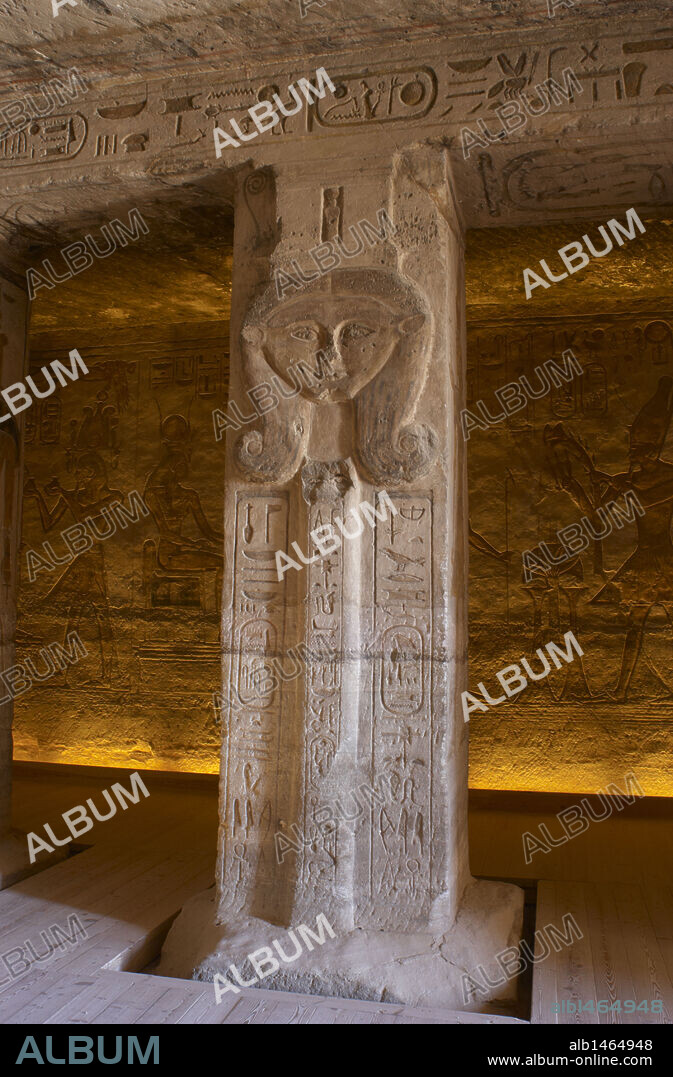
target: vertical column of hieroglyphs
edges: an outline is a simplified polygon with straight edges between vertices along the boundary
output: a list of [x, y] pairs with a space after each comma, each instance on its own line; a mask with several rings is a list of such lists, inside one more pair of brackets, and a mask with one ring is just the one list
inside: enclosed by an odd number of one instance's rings
[[[358, 762], [373, 789], [366, 827], [358, 826], [355, 868], [356, 924], [394, 932], [426, 930], [432, 912], [451, 923], [467, 878], [466, 844], [463, 838], [463, 803], [466, 785], [466, 740], [455, 720], [455, 690], [463, 654], [459, 587], [453, 576], [460, 564], [460, 538], [464, 517], [459, 501], [462, 477], [452, 422], [461, 339], [459, 305], [462, 300], [461, 240], [445, 155], [415, 146], [394, 160], [387, 204], [395, 227], [396, 267], [370, 269], [391, 333], [388, 361], [364, 390], [357, 404], [358, 457], [379, 511], [373, 541], [362, 546], [361, 592], [364, 666], [369, 698], [359, 709]], [[384, 490], [395, 509], [385, 512]]]
[[[374, 632], [377, 643], [377, 660], [374, 667], [372, 739], [372, 771], [382, 789], [383, 803], [374, 802], [370, 835], [370, 896], [389, 927], [405, 927], [413, 918], [427, 916], [432, 895], [428, 882], [432, 874], [430, 837], [432, 833], [433, 716], [430, 668], [433, 622], [432, 595], [432, 497], [421, 494], [392, 499], [398, 513], [377, 524], [375, 552], [375, 616]], [[394, 896], [394, 903], [386, 914], [382, 899]]]
[[281, 684], [276, 680], [276, 687], [270, 688], [266, 659], [283, 649], [286, 582], [277, 580], [275, 550], [286, 548], [288, 536], [288, 495], [265, 495], [241, 488], [236, 496], [234, 567], [233, 652], [230, 670], [229, 713], [223, 755], [226, 786], [226, 829], [224, 837], [225, 881], [232, 910], [241, 910], [256, 889], [259, 902], [265, 890], [274, 886], [275, 864], [273, 848], [279, 775], [278, 769], [281, 710]]
[[[285, 736], [280, 701], [288, 687], [268, 676], [270, 659], [283, 655], [289, 602], [287, 577], [277, 578], [275, 551], [288, 549], [290, 511], [288, 494], [255, 469], [260, 458], [253, 453], [242, 462], [237, 450], [259, 434], [226, 433], [225, 522], [226, 549], [223, 604], [223, 683], [229, 714], [223, 735], [221, 768], [218, 907], [220, 915], [230, 920], [240, 913], [274, 919], [282, 902], [280, 880], [294, 864], [277, 865], [273, 838], [281, 818], [289, 814], [286, 802], [287, 787], [284, 754], [280, 745]], [[245, 369], [247, 361], [242, 350], [241, 329], [246, 310], [259, 285], [268, 279], [268, 258], [274, 242], [274, 186], [269, 174], [262, 171], [241, 176], [235, 213], [233, 289], [231, 315], [230, 399], [240, 404], [247, 388], [264, 379]]]
[[[334, 763], [341, 746], [342, 730], [341, 695], [343, 635], [343, 546], [307, 567], [305, 643], [309, 655], [305, 683], [305, 713], [303, 755], [303, 829], [305, 840], [301, 856], [299, 907], [309, 909], [317, 908], [334, 918], [338, 874], [341, 857], [339, 846], [339, 828], [318, 824], [321, 820], [320, 809], [333, 801], [340, 791], [335, 782]], [[334, 524], [335, 516], [344, 517], [344, 498], [335, 493], [331, 499], [320, 493], [320, 480], [316, 481], [316, 471], [328, 471], [336, 465], [308, 464], [302, 474], [304, 496], [308, 503], [308, 532]]]

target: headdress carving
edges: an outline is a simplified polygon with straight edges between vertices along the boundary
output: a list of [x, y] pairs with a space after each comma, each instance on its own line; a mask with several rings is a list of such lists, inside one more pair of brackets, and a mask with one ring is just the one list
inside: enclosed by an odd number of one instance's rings
[[651, 448], [660, 453], [663, 448], [673, 414], [673, 379], [669, 377], [661, 377], [654, 395], [644, 405], [637, 414], [631, 426], [630, 433], [630, 449]]

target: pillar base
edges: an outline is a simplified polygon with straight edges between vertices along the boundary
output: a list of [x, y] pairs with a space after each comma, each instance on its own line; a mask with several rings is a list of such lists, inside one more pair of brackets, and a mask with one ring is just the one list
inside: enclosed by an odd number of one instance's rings
[[[262, 988], [381, 1002], [495, 1013], [499, 1002], [509, 1009], [516, 998], [516, 980], [492, 987], [465, 1004], [462, 978], [466, 973], [483, 982], [476, 966], [483, 966], [491, 980], [503, 979], [494, 957], [500, 950], [519, 944], [523, 912], [523, 891], [511, 884], [474, 881], [466, 888], [458, 916], [452, 925], [447, 919], [442, 896], [434, 902], [427, 932], [400, 933], [357, 929], [345, 935], [327, 936], [309, 952], [300, 935], [302, 954], [290, 964], [280, 960], [280, 969], [258, 982]], [[187, 902], [171, 928], [162, 951], [158, 974], [212, 982], [216, 972], [238, 986], [227, 967], [235, 963], [242, 980], [249, 981], [255, 977], [246, 956], [267, 945], [278, 960], [272, 940], [277, 939], [285, 954], [291, 957], [297, 948], [286, 929], [253, 917], [241, 918], [221, 926], [215, 923], [215, 892], [213, 888]], [[306, 926], [316, 932], [315, 919], [304, 917]]]

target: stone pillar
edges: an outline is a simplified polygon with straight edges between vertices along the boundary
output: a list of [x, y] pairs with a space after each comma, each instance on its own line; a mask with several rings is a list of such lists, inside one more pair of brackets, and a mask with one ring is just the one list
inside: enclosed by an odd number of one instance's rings
[[[336, 935], [262, 980], [263, 987], [462, 1008], [461, 975], [520, 938], [522, 893], [512, 886], [471, 881], [467, 853], [467, 735], [459, 700], [466, 681], [467, 615], [467, 527], [465, 451], [458, 418], [464, 395], [465, 361], [463, 243], [445, 152], [423, 147], [378, 160], [373, 155], [310, 162], [250, 173], [242, 181], [236, 213], [231, 334], [230, 401], [237, 403], [241, 427], [227, 429], [225, 531], [227, 540], [223, 635], [225, 645], [224, 693], [232, 702], [223, 735], [216, 924], [220, 926], [216, 950], [197, 955], [200, 976], [220, 972], [279, 936], [286, 953], [294, 950], [280, 928], [312, 927], [323, 913]], [[163, 971], [177, 971], [176, 954], [189, 944], [185, 913], [169, 937]], [[297, 565], [277, 564], [277, 550]], [[263, 414], [254, 419], [251, 396]], [[508, 986], [492, 995], [512, 995]]]
[[[0, 673], [10, 668], [14, 663], [22, 499], [23, 452], [20, 432], [24, 420], [11, 415], [0, 423]], [[0, 682], [0, 754], [0, 889], [11, 884], [24, 874], [29, 865], [26, 836], [11, 831], [11, 795], [13, 703], [4, 684]], [[29, 303], [27, 294], [8, 279], [0, 275], [0, 388], [5, 388], [15, 382], [22, 380], [27, 369], [27, 340]], [[0, 419], [10, 411], [0, 397]]]

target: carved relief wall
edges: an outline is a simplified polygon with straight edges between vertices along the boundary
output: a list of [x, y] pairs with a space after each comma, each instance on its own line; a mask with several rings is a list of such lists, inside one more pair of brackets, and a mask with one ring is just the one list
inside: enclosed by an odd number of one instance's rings
[[[639, 780], [654, 794], [670, 793], [667, 758], [673, 737], [673, 640], [663, 591], [631, 627], [635, 663], [630, 674], [621, 660], [634, 611], [629, 579], [617, 573], [638, 547], [636, 525], [629, 523], [552, 572], [547, 580], [523, 581], [521, 553], [585, 516], [581, 493], [595, 497], [587, 465], [572, 439], [583, 445], [597, 470], [613, 476], [628, 471], [630, 439], [638, 412], [654, 396], [661, 378], [673, 375], [673, 307], [666, 293], [670, 258], [669, 225], [647, 221], [647, 235], [525, 304], [520, 271], [581, 234], [578, 226], [472, 232], [468, 248], [468, 408], [483, 400], [491, 416], [501, 412], [492, 391], [524, 375], [536, 387], [534, 368], [572, 347], [586, 374], [552, 390], [506, 421], [472, 432], [468, 445], [470, 493], [470, 686], [493, 683], [495, 672], [574, 627], [585, 654], [583, 661], [483, 715], [472, 714], [470, 729], [471, 784], [476, 787], [592, 791], [614, 777], [616, 760], [636, 761]], [[15, 751], [18, 758], [216, 772], [219, 737], [209, 693], [220, 684], [216, 591], [220, 570], [224, 449], [213, 440], [211, 410], [227, 402], [228, 343], [215, 320], [169, 329], [115, 329], [114, 341], [89, 329], [80, 351], [92, 373], [26, 412], [26, 473], [17, 661], [35, 656], [44, 642], [62, 641], [66, 624], [77, 627], [91, 657], [16, 699]], [[75, 567], [65, 562], [28, 580], [26, 552], [67, 557], [59, 532], [74, 524], [95, 493], [103, 506], [134, 491], [143, 495], [151, 513], [100, 544], [100, 558]], [[32, 364], [38, 368], [73, 347], [72, 333], [51, 331], [33, 339]], [[241, 536], [267, 524], [249, 495], [239, 505]], [[643, 571], [642, 584], [659, 589], [665, 567]], [[544, 441], [545, 426], [560, 424], [567, 440]], [[624, 700], [614, 699], [621, 675], [628, 676]], [[315, 615], [331, 616], [325, 599]], [[665, 443], [658, 459], [673, 458]], [[405, 655], [415, 642], [405, 633]], [[276, 528], [283, 512], [268, 517]]]
[[[561, 384], [504, 421], [471, 432], [468, 447], [470, 498], [470, 688], [482, 680], [495, 697], [495, 673], [524, 655], [539, 672], [535, 649], [573, 629], [585, 656], [470, 721], [470, 774], [473, 787], [594, 792], [613, 776], [633, 769], [649, 795], [672, 795], [670, 761], [673, 744], [673, 548], [670, 531], [673, 502], [673, 436], [670, 432], [673, 361], [673, 305], [666, 293], [671, 255], [669, 226], [650, 223], [641, 242], [551, 290], [547, 302], [522, 304], [521, 269], [534, 264], [532, 250], [555, 255], [557, 228], [486, 236], [478, 262], [490, 243], [491, 257], [504, 238], [510, 250], [500, 263], [497, 282], [473, 278], [472, 317], [468, 317], [468, 409], [482, 401], [492, 418], [502, 413], [493, 391], [524, 376], [536, 391], [541, 383], [533, 370], [570, 347], [585, 372]], [[623, 507], [623, 491], [634, 490], [646, 512], [543, 573], [524, 579], [521, 554], [544, 541], [555, 560], [563, 553], [556, 532], [589, 516], [598, 534], [604, 530], [594, 511], [611, 498]]]
[[[114, 330], [114, 334], [77, 333], [77, 344], [90, 374], [31, 407], [25, 414], [26, 460], [17, 661], [36, 656], [41, 646], [77, 631], [89, 656], [15, 700], [15, 758], [55, 762], [217, 772], [219, 737], [210, 695], [220, 681], [219, 611], [223, 562], [222, 549], [223, 460], [221, 446], [214, 441], [211, 411], [226, 406], [229, 368], [227, 326], [214, 321], [208, 324]], [[109, 534], [114, 501], [138, 518], [72, 560], [60, 532], [89, 518], [100, 535]], [[73, 344], [73, 333], [49, 333], [32, 340], [31, 370], [40, 385], [39, 367], [57, 358], [64, 360]], [[28, 549], [57, 566], [50, 570], [33, 561], [32, 583], [27, 568]], [[128, 506], [131, 491], [137, 491], [149, 511]]]
[[[4, 417], [0, 425], [0, 669], [6, 670], [14, 663], [16, 595], [18, 576], [18, 550], [20, 538], [21, 470], [22, 445], [19, 426], [15, 420]], [[5, 385], [18, 379], [22, 371], [25, 341], [26, 298], [14, 284], [0, 275], [0, 384]], [[12, 759], [12, 709], [3, 692], [3, 699], [0, 703], [0, 838], [5, 835], [11, 819], [11, 787], [9, 779]]]

